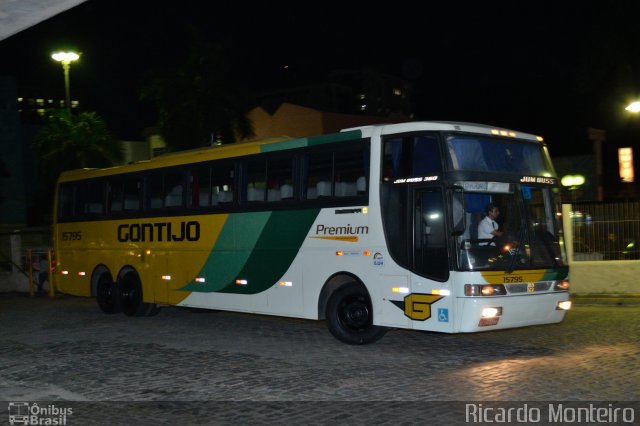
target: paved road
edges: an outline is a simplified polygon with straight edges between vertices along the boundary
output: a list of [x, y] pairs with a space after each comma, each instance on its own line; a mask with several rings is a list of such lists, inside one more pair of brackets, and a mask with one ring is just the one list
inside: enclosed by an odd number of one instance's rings
[[[403, 424], [400, 418], [430, 418], [430, 424], [456, 424], [446, 419], [448, 404], [435, 401], [640, 401], [640, 306], [576, 305], [562, 324], [468, 335], [451, 335], [391, 329], [381, 341], [369, 346], [347, 346], [332, 338], [323, 322], [212, 311], [196, 312], [178, 308], [164, 308], [157, 317], [141, 318], [102, 314], [92, 299], [58, 296], [54, 299], [0, 294], [0, 401], [42, 401], [75, 408], [66, 424], [128, 424], [135, 412], [159, 425], [169, 414], [178, 416], [186, 424], [235, 424], [249, 419], [251, 424], [292, 424]], [[448, 403], [459, 412], [462, 403]], [[7, 413], [0, 411], [0, 425]]]

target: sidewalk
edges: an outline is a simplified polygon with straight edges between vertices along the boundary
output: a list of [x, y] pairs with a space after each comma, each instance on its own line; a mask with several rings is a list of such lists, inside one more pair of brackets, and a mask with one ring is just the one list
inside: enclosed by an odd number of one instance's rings
[[607, 305], [630, 306], [635, 306], [640, 305], [640, 295], [636, 294], [623, 295], [617, 294], [570, 294], [570, 299], [577, 305], [585, 305], [602, 304]]

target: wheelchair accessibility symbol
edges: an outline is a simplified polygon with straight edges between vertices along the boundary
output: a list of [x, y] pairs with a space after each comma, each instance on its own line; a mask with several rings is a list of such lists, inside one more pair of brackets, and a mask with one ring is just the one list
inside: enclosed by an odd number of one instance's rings
[[448, 309], [446, 308], [438, 308], [438, 321], [441, 322], [448, 322]]

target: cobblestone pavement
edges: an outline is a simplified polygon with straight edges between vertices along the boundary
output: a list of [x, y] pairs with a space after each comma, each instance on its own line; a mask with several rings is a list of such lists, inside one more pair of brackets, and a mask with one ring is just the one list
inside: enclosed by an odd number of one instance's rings
[[[640, 306], [575, 305], [562, 324], [483, 333], [451, 335], [391, 329], [377, 344], [363, 346], [346, 346], [332, 337], [322, 322], [224, 312], [165, 308], [156, 317], [138, 318], [102, 314], [93, 299], [58, 296], [52, 299], [0, 293], [0, 401], [42, 401], [39, 405], [56, 404], [76, 408], [66, 424], [129, 424], [135, 412], [150, 424], [173, 424], [169, 416], [177, 416], [183, 424], [365, 424], [413, 424], [412, 419], [429, 418], [428, 424], [456, 424], [464, 421], [464, 413], [452, 421], [449, 408], [459, 411], [465, 404], [446, 401], [640, 401]], [[6, 418], [6, 403], [0, 403], [0, 425]]]

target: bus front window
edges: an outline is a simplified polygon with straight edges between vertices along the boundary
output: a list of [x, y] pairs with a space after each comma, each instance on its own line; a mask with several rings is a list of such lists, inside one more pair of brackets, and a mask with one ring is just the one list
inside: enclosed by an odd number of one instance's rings
[[532, 268], [553, 268], [563, 264], [559, 242], [560, 236], [552, 197], [549, 188], [533, 188], [525, 186], [515, 188], [512, 184], [512, 189], [508, 192], [465, 193], [465, 221], [467, 225], [463, 234], [457, 237], [458, 261], [460, 270], [502, 270], [509, 271]]

